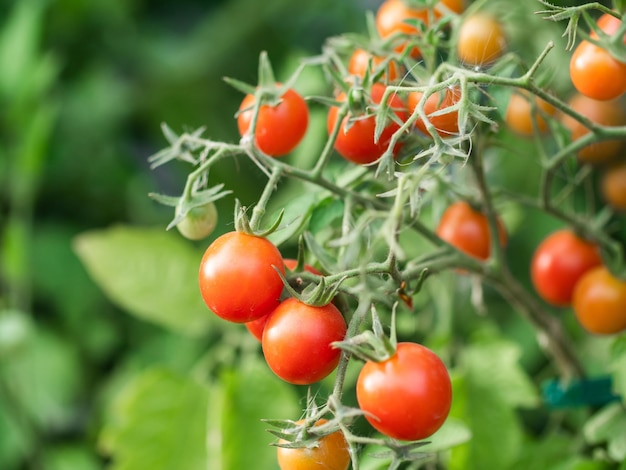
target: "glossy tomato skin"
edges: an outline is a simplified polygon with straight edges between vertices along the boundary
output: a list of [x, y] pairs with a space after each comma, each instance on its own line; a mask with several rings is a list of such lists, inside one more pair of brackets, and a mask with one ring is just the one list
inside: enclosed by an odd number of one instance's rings
[[[486, 260], [490, 255], [490, 236], [488, 219], [485, 214], [472, 208], [470, 204], [464, 201], [457, 201], [450, 205], [444, 212], [436, 230], [438, 236], [461, 251], [480, 260]], [[507, 241], [507, 235], [503, 223], [498, 219], [499, 238], [500, 244], [504, 246]]]
[[576, 48], [570, 60], [570, 78], [577, 91], [593, 99], [600, 100], [610, 100], [620, 97], [626, 90], [626, 64], [617, 60], [605, 49], [588, 41], [582, 41]]
[[565, 307], [571, 304], [574, 288], [582, 276], [591, 269], [601, 264], [602, 260], [597, 246], [581, 238], [569, 229], [562, 229], [552, 233], [541, 242], [535, 251], [531, 263], [531, 279], [534, 287], [540, 297], [550, 304], [560, 307]]
[[485, 13], [475, 13], [464, 20], [460, 28], [457, 46], [457, 55], [460, 62], [472, 66], [481, 66], [488, 65], [500, 57], [506, 48], [506, 36], [503, 28], [499, 21], [489, 14]]
[[[592, 121], [605, 126], [617, 126], [626, 125], [626, 112], [623, 108], [619, 100], [606, 101], [596, 100], [590, 98], [580, 93], [576, 93], [568, 100], [568, 104], [571, 108]], [[619, 140], [605, 140], [587, 146], [581, 149], [577, 154], [579, 161], [583, 163], [598, 164], [609, 161], [619, 154], [623, 142]], [[571, 139], [576, 140], [589, 133], [589, 129], [568, 115], [562, 115], [561, 120], [562, 124], [570, 131]]]
[[332, 342], [344, 340], [347, 328], [345, 320], [340, 312], [332, 303], [321, 307], [310, 306], [294, 298], [287, 298], [271, 314], [265, 326], [262, 339], [262, 348], [267, 364], [277, 376], [292, 384], [307, 385], [320, 381], [334, 371], [340, 359], [341, 350], [331, 346]]
[[[249, 332], [260, 342], [262, 341], [263, 332], [268, 319], [269, 319], [270, 314], [261, 317], [255, 320], [244, 323]], [[288, 258], [284, 260], [284, 265], [286, 270], [293, 271], [297, 266], [297, 260]], [[304, 270], [318, 276], [323, 275], [320, 271], [309, 265], [305, 263]]]
[[[549, 103], [537, 97], [532, 97], [525, 93], [521, 92], [514, 92], [511, 96], [505, 114], [505, 122], [509, 128], [519, 135], [526, 136], [533, 136], [536, 132], [543, 133], [548, 130], [548, 125], [543, 115], [552, 116], [556, 114], [556, 109]], [[531, 101], [534, 101], [534, 110]]]
[[[368, 70], [370, 74], [374, 73], [384, 60], [382, 57], [374, 56], [363, 49], [355, 49], [348, 62], [348, 72], [353, 75], [363, 78]], [[393, 61], [389, 61], [386, 68], [386, 72], [381, 75], [383, 80], [393, 81], [397, 79], [399, 75], [399, 67], [397, 63]]]
[[[376, 124], [374, 115], [355, 120], [348, 127], [349, 115], [342, 121], [334, 146], [335, 150], [344, 158], [354, 163], [361, 164], [370, 164], [379, 159], [387, 149], [392, 136], [400, 127], [398, 123], [390, 120], [380, 135], [378, 142], [374, 142]], [[388, 104], [398, 118], [402, 121], [407, 120], [406, 106], [402, 99], [395, 94], [390, 96]], [[374, 83], [371, 89], [371, 100], [373, 104], [380, 104], [386, 87], [380, 83]], [[333, 106], [329, 110], [327, 121], [327, 128], [330, 136], [336, 124], [338, 112], [338, 108]], [[346, 95], [342, 94], [338, 96], [338, 101], [345, 101]], [[393, 148], [395, 153], [399, 152], [401, 147], [400, 143]]]
[[[335, 432], [321, 437], [314, 445], [301, 448], [293, 448], [277, 447], [277, 458], [280, 470], [347, 470], [350, 463], [349, 446], [341, 430]], [[319, 419], [314, 426], [320, 426], [328, 421], [324, 419]], [[278, 444], [285, 444], [287, 441], [281, 439]], [[303, 424], [302, 419], [296, 424]]]
[[269, 314], [279, 303], [283, 287], [283, 283], [274, 267], [284, 273], [283, 259], [278, 249], [268, 239], [234, 231], [222, 235], [212, 242], [206, 250], [201, 260], [199, 274], [199, 285], [202, 298], [211, 311], [223, 319], [238, 323], [245, 323]]
[[619, 211], [626, 211], [626, 160], [604, 169], [601, 180], [601, 189], [604, 199], [610, 206]]
[[[439, 115], [431, 116], [435, 112], [454, 106], [461, 99], [461, 92], [459, 88], [454, 87], [445, 89], [442, 93], [434, 93], [427, 98], [424, 104], [424, 111], [433, 126], [441, 137], [448, 137], [458, 135], [459, 131], [458, 122], [458, 110], [453, 110]], [[423, 95], [421, 92], [410, 92], [408, 96], [408, 111], [413, 114]], [[419, 118], [415, 122], [415, 126], [426, 135], [430, 135], [423, 120]]]
[[607, 335], [616, 334], [626, 330], [626, 281], [617, 278], [610, 273], [606, 267], [600, 266], [587, 272], [579, 281], [575, 288], [572, 305], [577, 319], [583, 328], [594, 335]]
[[391, 438], [409, 441], [424, 439], [430, 436], [440, 428], [448, 416], [452, 399], [452, 389], [449, 375], [445, 366], [439, 357], [426, 347], [415, 343], [402, 342], [397, 345], [396, 353], [388, 359], [381, 362], [367, 361], [358, 375], [356, 389], [357, 401], [368, 422], [381, 433]]
[[[255, 129], [255, 142], [258, 148], [267, 155], [278, 157], [286, 155], [296, 147], [305, 135], [308, 126], [309, 118], [308, 106], [302, 96], [292, 89], [288, 89], [282, 96], [279, 103], [275, 106], [265, 104], [260, 107]], [[255, 99], [254, 95], [248, 94], [244, 98], [240, 106], [237, 120], [239, 132], [242, 137], [248, 133], [253, 118]]]

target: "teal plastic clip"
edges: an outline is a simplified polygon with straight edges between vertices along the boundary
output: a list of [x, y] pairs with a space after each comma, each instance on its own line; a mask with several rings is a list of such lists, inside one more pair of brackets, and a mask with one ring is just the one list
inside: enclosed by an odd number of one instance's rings
[[578, 380], [574, 380], [567, 383], [563, 383], [555, 379], [547, 381], [542, 384], [542, 394], [544, 401], [549, 408], [557, 409], [588, 406], [601, 406], [610, 402], [620, 400], [620, 396], [614, 394], [612, 390], [612, 380], [610, 376], [601, 376], [603, 377], [589, 378]]

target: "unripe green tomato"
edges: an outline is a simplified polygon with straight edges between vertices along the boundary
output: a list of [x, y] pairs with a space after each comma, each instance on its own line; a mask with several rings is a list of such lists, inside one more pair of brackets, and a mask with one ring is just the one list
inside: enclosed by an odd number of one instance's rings
[[[200, 240], [210, 235], [216, 227], [218, 218], [218, 213], [215, 205], [212, 201], [201, 206], [195, 207], [189, 211], [181, 221], [177, 224], [177, 228], [184, 237], [191, 240]], [[176, 211], [176, 215], [180, 214], [177, 206]]]

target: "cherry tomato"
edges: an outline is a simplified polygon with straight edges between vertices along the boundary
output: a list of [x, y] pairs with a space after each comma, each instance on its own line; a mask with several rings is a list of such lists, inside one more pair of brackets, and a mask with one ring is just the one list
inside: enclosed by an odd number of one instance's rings
[[626, 161], [622, 161], [621, 163], [610, 166], [604, 169], [601, 180], [601, 191], [606, 202], [615, 209], [621, 211], [626, 211]]
[[[335, 150], [344, 158], [358, 164], [367, 164], [372, 163], [379, 159], [388, 148], [391, 138], [400, 126], [394, 121], [390, 120], [380, 135], [378, 142], [374, 142], [376, 123], [374, 114], [359, 118], [349, 123], [350, 115], [346, 116], [343, 120], [334, 145]], [[405, 103], [395, 94], [390, 97], [388, 105], [402, 122], [407, 119]], [[376, 83], [372, 85], [370, 98], [373, 104], [380, 104], [386, 87], [382, 84]], [[327, 121], [328, 133], [332, 133], [337, 121], [338, 108], [333, 106], [329, 110]], [[338, 101], [343, 101], [347, 98], [344, 93], [338, 96]], [[395, 153], [399, 152], [401, 147], [400, 143], [394, 149]]]
[[584, 95], [597, 100], [612, 100], [622, 95], [626, 90], [626, 64], [617, 60], [605, 49], [588, 41], [582, 41], [576, 48], [570, 60], [570, 77], [575, 88]]
[[[461, 92], [459, 88], [446, 88], [442, 93], [434, 93], [427, 98], [424, 104], [424, 110], [429, 120], [436, 129], [438, 134], [442, 137], [448, 137], [457, 135], [459, 131], [458, 122], [458, 110], [451, 110], [445, 113], [431, 116], [435, 112], [454, 106], [461, 98]], [[408, 96], [408, 106], [409, 112], [413, 113], [423, 95], [421, 92], [410, 92]], [[418, 118], [415, 122], [415, 126], [426, 135], [430, 135], [423, 120]]]
[[[592, 121], [605, 126], [620, 126], [626, 124], [626, 113], [622, 108], [619, 100], [609, 101], [604, 101], [594, 100], [579, 93], [575, 93], [569, 100], [568, 103], [571, 108]], [[619, 153], [622, 143], [620, 140], [606, 140], [586, 146], [578, 152], [578, 159], [583, 163], [590, 163], [594, 164], [603, 163], [613, 158]], [[562, 114], [561, 121], [570, 132], [572, 140], [576, 140], [589, 133], [589, 129], [579, 122], [568, 115]]]
[[[554, 116], [557, 110], [550, 104], [544, 100], [536, 96], [531, 97], [527, 92], [520, 91], [512, 93], [505, 114], [505, 122], [510, 129], [523, 136], [533, 136], [536, 132], [543, 133], [547, 131], [548, 125], [544, 118], [544, 115]], [[534, 102], [531, 106], [531, 101]]]
[[575, 315], [581, 325], [590, 333], [600, 335], [616, 334], [626, 330], [626, 281], [616, 278], [602, 265], [589, 271], [583, 276], [575, 287], [572, 304]]
[[[348, 444], [342, 432], [338, 431], [324, 436], [313, 444], [302, 448], [293, 448], [277, 447], [277, 458], [279, 466], [281, 470], [347, 470], [350, 463], [350, 458]], [[314, 426], [319, 426], [327, 422], [325, 419], [319, 419]], [[278, 444], [284, 444], [288, 441], [281, 439]], [[296, 424], [303, 424], [302, 419]]]
[[[421, 34], [421, 30], [406, 22], [418, 20], [422, 22], [428, 24], [429, 20], [429, 13], [427, 9], [423, 8], [412, 8], [408, 6], [401, 0], [385, 0], [380, 6], [377, 11], [375, 21], [378, 33], [383, 40], [395, 34], [403, 34], [411, 36], [416, 36]], [[401, 54], [406, 49], [408, 40], [404, 40], [394, 49]], [[420, 57], [421, 53], [417, 47], [413, 47], [410, 51], [410, 55], [415, 58]]]
[[537, 293], [547, 302], [553, 305], [561, 307], [570, 306], [574, 289], [577, 283], [583, 275], [591, 269], [601, 264], [602, 260], [598, 249], [596, 245], [581, 238], [569, 229], [563, 229], [554, 232], [544, 239], [537, 248], [531, 261], [531, 279]]
[[[201, 206], [195, 207], [188, 212], [185, 216], [176, 226], [179, 232], [186, 238], [192, 240], [200, 240], [209, 236], [214, 230], [217, 224], [218, 214], [215, 204], [212, 201]], [[179, 211], [177, 206], [176, 213], [178, 216]]]
[[[262, 341], [263, 332], [268, 319], [270, 314], [261, 317], [255, 320], [244, 323], [249, 332], [260, 342]], [[297, 260], [293, 259], [284, 259], [284, 265], [286, 270], [293, 271], [297, 266]], [[306, 263], [304, 266], [304, 270], [309, 272], [315, 275], [321, 276], [323, 274], [321, 272]]]
[[440, 428], [448, 416], [452, 399], [452, 390], [450, 378], [445, 366], [439, 357], [426, 347], [415, 343], [402, 342], [397, 345], [396, 354], [381, 362], [367, 361], [358, 375], [356, 389], [357, 402], [361, 410], [365, 412], [365, 418], [376, 430], [389, 437], [402, 440], [418, 440], [427, 438]]
[[492, 16], [486, 13], [475, 13], [464, 20], [460, 27], [457, 46], [457, 54], [460, 62], [472, 66], [480, 66], [487, 65], [491, 63], [501, 56], [506, 47], [506, 37], [503, 29], [499, 21]]
[[445, 10], [438, 5], [442, 5], [451, 11], [457, 14], [461, 14], [465, 8], [465, 0], [441, 0], [435, 8], [437, 12], [442, 12]]
[[294, 298], [287, 298], [271, 314], [265, 326], [262, 339], [262, 348], [267, 364], [277, 376], [290, 383], [304, 385], [320, 381], [336, 369], [342, 350], [330, 346], [333, 342], [343, 340], [347, 329], [346, 323], [340, 312], [332, 303], [321, 307], [316, 307], [305, 304]]
[[[384, 60], [384, 58], [378, 56], [374, 56], [363, 49], [355, 49], [349, 60], [348, 67], [348, 72], [353, 75], [363, 78], [368, 69], [371, 76]], [[393, 81], [397, 79], [399, 75], [399, 67], [395, 61], [389, 61], [386, 67], [386, 72], [382, 75], [382, 79], [385, 80]]]
[[[489, 224], [486, 215], [479, 211], [473, 209], [471, 205], [464, 201], [457, 201], [448, 207], [444, 212], [436, 230], [437, 235], [442, 239], [454, 246], [459, 250], [469, 255], [482, 260], [486, 260], [490, 255], [490, 239]], [[503, 223], [498, 219], [499, 239], [501, 245], [505, 245], [507, 241], [507, 235]]]
[[[292, 89], [288, 89], [282, 96], [279, 103], [273, 107], [266, 103], [260, 107], [255, 128], [255, 142], [258, 148], [266, 154], [275, 157], [282, 156], [290, 152], [297, 146], [304, 136], [308, 127], [309, 115], [308, 107], [302, 96]], [[237, 120], [239, 132], [242, 137], [248, 132], [253, 118], [254, 108], [256, 100], [254, 95], [250, 94], [245, 96], [240, 106]]]
[[274, 267], [285, 273], [283, 259], [278, 249], [267, 239], [239, 232], [229, 232], [215, 239], [205, 251], [200, 264], [199, 283], [202, 298], [211, 311], [223, 319], [239, 323], [249, 322], [268, 314], [278, 305], [283, 288], [283, 283]]

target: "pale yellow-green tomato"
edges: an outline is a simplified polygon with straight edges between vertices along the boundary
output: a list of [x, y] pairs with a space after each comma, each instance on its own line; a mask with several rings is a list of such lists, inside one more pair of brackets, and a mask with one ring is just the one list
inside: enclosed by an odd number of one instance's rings
[[[215, 204], [212, 201], [201, 206], [195, 207], [189, 211], [181, 221], [177, 224], [177, 228], [184, 237], [191, 240], [200, 240], [205, 238], [213, 232], [217, 224], [218, 214]], [[179, 211], [177, 207], [176, 212], [178, 216]]]

